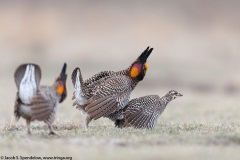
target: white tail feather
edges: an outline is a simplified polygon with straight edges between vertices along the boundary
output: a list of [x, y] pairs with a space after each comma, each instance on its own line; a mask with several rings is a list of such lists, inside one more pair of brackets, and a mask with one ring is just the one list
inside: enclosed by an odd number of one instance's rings
[[19, 89], [19, 96], [22, 102], [26, 104], [29, 104], [31, 102], [32, 98], [36, 93], [37, 89], [37, 85], [35, 79], [35, 67], [33, 65], [29, 64], [30, 65], [27, 65], [24, 76], [21, 81]]
[[75, 88], [75, 96], [79, 104], [82, 105], [86, 104], [87, 99], [85, 98], [82, 92], [82, 86], [80, 85], [82, 85], [80, 81], [80, 70], [77, 70], [76, 80], [74, 88]]

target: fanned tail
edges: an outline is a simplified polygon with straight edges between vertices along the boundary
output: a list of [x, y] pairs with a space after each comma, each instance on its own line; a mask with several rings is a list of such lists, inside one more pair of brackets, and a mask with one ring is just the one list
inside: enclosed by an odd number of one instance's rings
[[18, 88], [19, 96], [20, 99], [23, 103], [28, 104], [31, 102], [32, 97], [36, 94], [41, 78], [41, 70], [39, 66], [38, 65], [29, 63], [30, 64], [23, 64], [18, 67], [15, 72], [14, 77], [17, 88]]
[[83, 91], [84, 85], [82, 76], [80, 68], [76, 67], [72, 73], [72, 77], [71, 77], [73, 85], [74, 85], [74, 89], [75, 89], [73, 93], [73, 98], [72, 96], [73, 101], [75, 98], [76, 100], [73, 104], [73, 106], [77, 106], [75, 107], [79, 109], [84, 113], [86, 112], [85, 107], [86, 107], [85, 103], [86, 105], [87, 100], [85, 96]]
[[84, 86], [83, 85], [83, 80], [80, 68], [78, 67], [74, 69], [72, 73], [72, 77], [71, 77], [73, 85], [74, 85], [75, 88], [76, 84], [77, 83], [81, 83], [76, 85]]
[[21, 82], [23, 79], [24, 78], [26, 79], [28, 75], [30, 80], [30, 77], [32, 81], [35, 81], [37, 87], [39, 86], [41, 78], [41, 70], [39, 66], [37, 64], [27, 63], [28, 64], [23, 64], [18, 67], [15, 72], [14, 75], [15, 82], [18, 89], [19, 89]]

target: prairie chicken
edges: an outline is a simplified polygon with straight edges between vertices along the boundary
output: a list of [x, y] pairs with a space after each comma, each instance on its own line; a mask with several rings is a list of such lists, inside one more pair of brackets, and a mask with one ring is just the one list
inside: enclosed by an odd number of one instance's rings
[[[137, 128], [143, 128], [152, 129], [154, 128], [159, 117], [162, 114], [168, 103], [177, 97], [181, 96], [183, 95], [177, 92], [178, 91], [170, 90], [166, 95], [161, 98], [157, 95], [150, 95], [138, 98], [133, 99], [129, 102], [125, 108], [119, 111], [119, 113], [117, 112], [110, 118], [115, 119], [115, 126], [120, 128], [125, 127], [129, 127], [131, 126]], [[123, 114], [123, 119], [117, 119], [118, 115], [119, 114]]]
[[97, 74], [85, 81], [83, 80], [80, 69], [78, 68], [75, 69], [72, 74], [72, 81], [75, 88], [73, 99], [77, 99], [76, 100], [73, 105], [77, 105], [77, 107], [85, 113], [87, 113], [86, 124], [87, 128], [92, 119], [96, 120], [102, 117], [107, 117], [117, 111], [125, 107], [129, 101], [130, 95], [133, 90], [139, 81], [143, 80], [147, 70], [148, 70], [148, 66], [146, 62], [153, 49], [148, 47], [127, 69], [120, 71], [116, 72], [112, 71], [104, 71]]
[[89, 99], [93, 96], [93, 92], [94, 92], [96, 86], [97, 86], [103, 82], [107, 79], [114, 74], [118, 73], [117, 72], [111, 71], [103, 71], [99, 73], [84, 81], [83, 80], [80, 68], [76, 67], [72, 73], [72, 82], [74, 86], [75, 92], [74, 90], [72, 100], [75, 100], [73, 104], [73, 106], [76, 106], [76, 108], [81, 110], [84, 113], [86, 113], [86, 109], [85, 111], [87, 100]]
[[40, 85], [41, 75], [41, 70], [39, 66], [35, 64], [27, 63], [29, 64], [23, 64], [18, 67], [15, 72], [14, 76], [16, 85], [18, 90], [17, 92], [15, 104], [14, 109], [14, 115], [17, 120], [22, 116], [26, 121], [28, 133], [31, 134], [30, 125], [31, 121], [38, 120], [43, 121], [47, 124], [51, 134], [55, 134], [52, 128], [52, 123], [54, 122], [55, 116], [57, 109], [59, 103], [63, 102], [67, 95], [66, 82], [67, 77], [66, 72], [66, 68], [67, 66], [65, 62], [62, 69], [60, 75], [56, 79], [52, 86], [44, 86]]

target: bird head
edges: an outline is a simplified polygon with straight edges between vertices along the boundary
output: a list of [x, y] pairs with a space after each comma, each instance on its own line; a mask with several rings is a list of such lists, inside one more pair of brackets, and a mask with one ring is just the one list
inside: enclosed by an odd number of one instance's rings
[[139, 57], [138, 57], [136, 61], [134, 61], [130, 67], [129, 72], [131, 78], [136, 79], [140, 81], [143, 80], [144, 76], [145, 76], [146, 72], [148, 69], [148, 64], [146, 63], [147, 59], [151, 53], [153, 49], [154, 48], [151, 48], [147, 47], [147, 49], [143, 51]]
[[169, 101], [170, 101], [178, 97], [184, 96], [182, 94], [174, 90], [169, 91], [166, 95], [166, 96], [168, 100]]
[[57, 93], [61, 96], [59, 103], [60, 103], [66, 98], [67, 94], [66, 84], [67, 76], [66, 71], [67, 65], [68, 64], [64, 63], [63, 67], [59, 76], [59, 78], [58, 76], [55, 82], [55, 85]]

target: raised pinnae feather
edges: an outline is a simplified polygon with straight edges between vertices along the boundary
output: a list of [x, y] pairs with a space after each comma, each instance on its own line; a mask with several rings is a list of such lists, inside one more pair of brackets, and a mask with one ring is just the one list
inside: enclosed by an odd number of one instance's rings
[[[64, 63], [63, 68], [62, 68], [60, 76], [63, 77], [61, 76], [66, 76], [66, 73], [67, 65], [68, 64]], [[65, 78], [65, 80], [66, 80], [66, 79]]]
[[67, 78], [66, 69], [67, 71], [67, 64], [65, 63], [64, 62], [63, 67], [60, 74], [61, 80], [64, 82], [66, 82]]
[[150, 48], [150, 50], [148, 45], [147, 50], [146, 48], [138, 58], [139, 61], [143, 63], [145, 63], [147, 59], [153, 50], [153, 48]]

